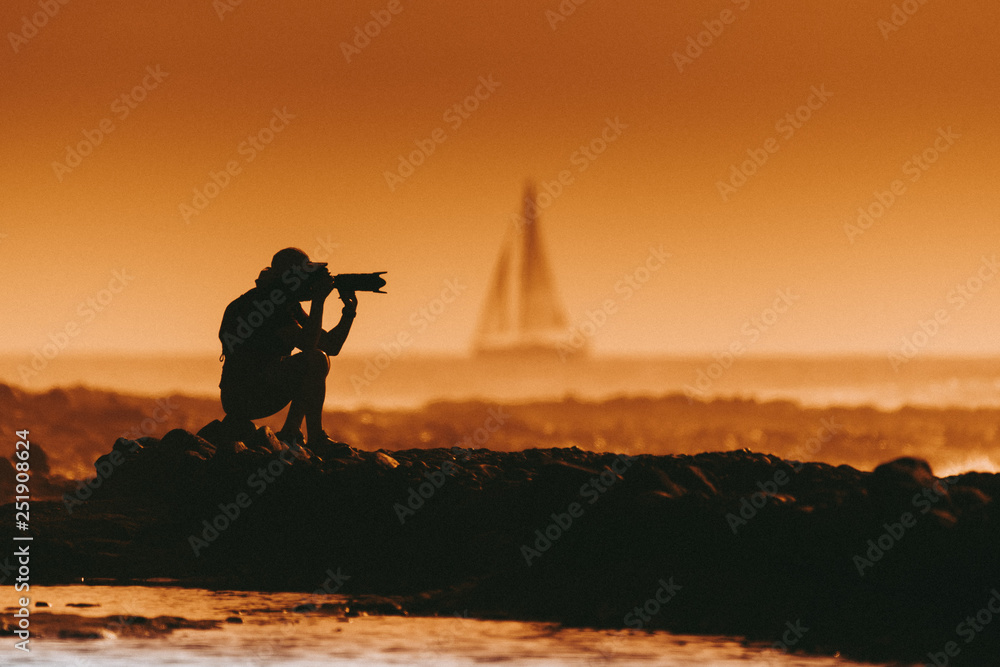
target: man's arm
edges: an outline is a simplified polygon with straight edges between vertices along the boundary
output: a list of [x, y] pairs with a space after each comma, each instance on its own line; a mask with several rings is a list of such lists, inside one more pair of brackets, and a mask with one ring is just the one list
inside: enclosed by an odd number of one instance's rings
[[297, 347], [303, 351], [319, 348], [321, 337], [324, 333], [322, 326], [324, 307], [326, 296], [314, 298], [311, 303], [310, 310], [306, 323], [303, 327]]
[[356, 295], [352, 292], [342, 292], [340, 296], [344, 303], [341, 320], [336, 326], [327, 332], [322, 333], [319, 339], [319, 348], [329, 355], [334, 356], [338, 355], [342, 348], [350, 331], [351, 327], [356, 316], [357, 302]]
[[[303, 322], [294, 322], [278, 333], [282, 338], [297, 348], [304, 351], [320, 348], [320, 342], [324, 332], [322, 328], [325, 300], [333, 290], [333, 281], [331, 276], [328, 283], [318, 288], [312, 300], [309, 314], [305, 317]], [[296, 308], [300, 315], [295, 318], [300, 320], [304, 312], [296, 303]]]

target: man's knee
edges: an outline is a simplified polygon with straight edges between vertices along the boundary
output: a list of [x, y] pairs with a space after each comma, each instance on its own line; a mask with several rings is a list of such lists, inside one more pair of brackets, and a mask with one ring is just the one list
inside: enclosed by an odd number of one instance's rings
[[330, 361], [328, 355], [320, 349], [314, 349], [302, 352], [307, 369], [312, 373], [320, 374], [325, 377], [330, 372]]

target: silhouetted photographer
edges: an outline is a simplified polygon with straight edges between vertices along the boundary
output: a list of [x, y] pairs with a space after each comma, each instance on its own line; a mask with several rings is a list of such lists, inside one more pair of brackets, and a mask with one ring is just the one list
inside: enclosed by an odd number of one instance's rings
[[[274, 255], [270, 266], [261, 271], [255, 287], [231, 302], [225, 312], [219, 334], [225, 360], [220, 383], [222, 406], [227, 415], [223, 423], [239, 431], [239, 424], [273, 415], [291, 403], [283, 426], [276, 436], [283, 442], [295, 448], [305, 442], [300, 427], [305, 418], [309, 449], [323, 457], [337, 454], [350, 455], [350, 447], [331, 440], [323, 429], [322, 414], [330, 365], [329, 357], [340, 353], [357, 313], [356, 291], [378, 291], [386, 284], [379, 274], [351, 274], [331, 275], [325, 263], [310, 261], [306, 253], [297, 248], [285, 248]], [[322, 329], [325, 301], [335, 288], [343, 304], [340, 322], [327, 332]], [[312, 302], [307, 315], [300, 303], [305, 301]]]

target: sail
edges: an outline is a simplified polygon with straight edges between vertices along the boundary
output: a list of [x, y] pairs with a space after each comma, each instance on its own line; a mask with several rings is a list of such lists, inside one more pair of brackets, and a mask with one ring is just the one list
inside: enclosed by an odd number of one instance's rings
[[[476, 331], [475, 348], [478, 352], [487, 354], [504, 353], [522, 354], [555, 351], [568, 335], [567, 317], [557, 297], [554, 280], [543, 245], [540, 233], [534, 186], [529, 182], [525, 189], [521, 218], [507, 230]], [[574, 347], [577, 353], [586, 353], [585, 345]]]
[[553, 280], [539, 235], [536, 200], [533, 186], [529, 184], [525, 192], [522, 235], [523, 239], [523, 250], [520, 285], [520, 302], [521, 306], [519, 322], [520, 330], [525, 334], [542, 333], [552, 333], [555, 329], [562, 333], [566, 327], [566, 318], [557, 300]]
[[504, 243], [496, 265], [488, 294], [477, 330], [477, 338], [480, 346], [485, 344], [496, 343], [501, 339], [510, 337], [514, 330], [514, 320], [512, 310], [510, 285], [511, 281], [511, 258], [513, 242], [509, 234]]

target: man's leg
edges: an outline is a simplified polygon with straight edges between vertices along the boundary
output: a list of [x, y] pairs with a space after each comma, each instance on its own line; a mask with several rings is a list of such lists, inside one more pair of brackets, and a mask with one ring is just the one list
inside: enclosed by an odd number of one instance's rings
[[310, 439], [323, 435], [322, 414], [326, 391], [326, 381], [330, 368], [329, 357], [321, 350], [309, 350], [294, 355], [282, 361], [280, 367], [281, 380], [293, 389], [291, 404], [280, 434], [291, 435], [299, 432], [304, 417]]

